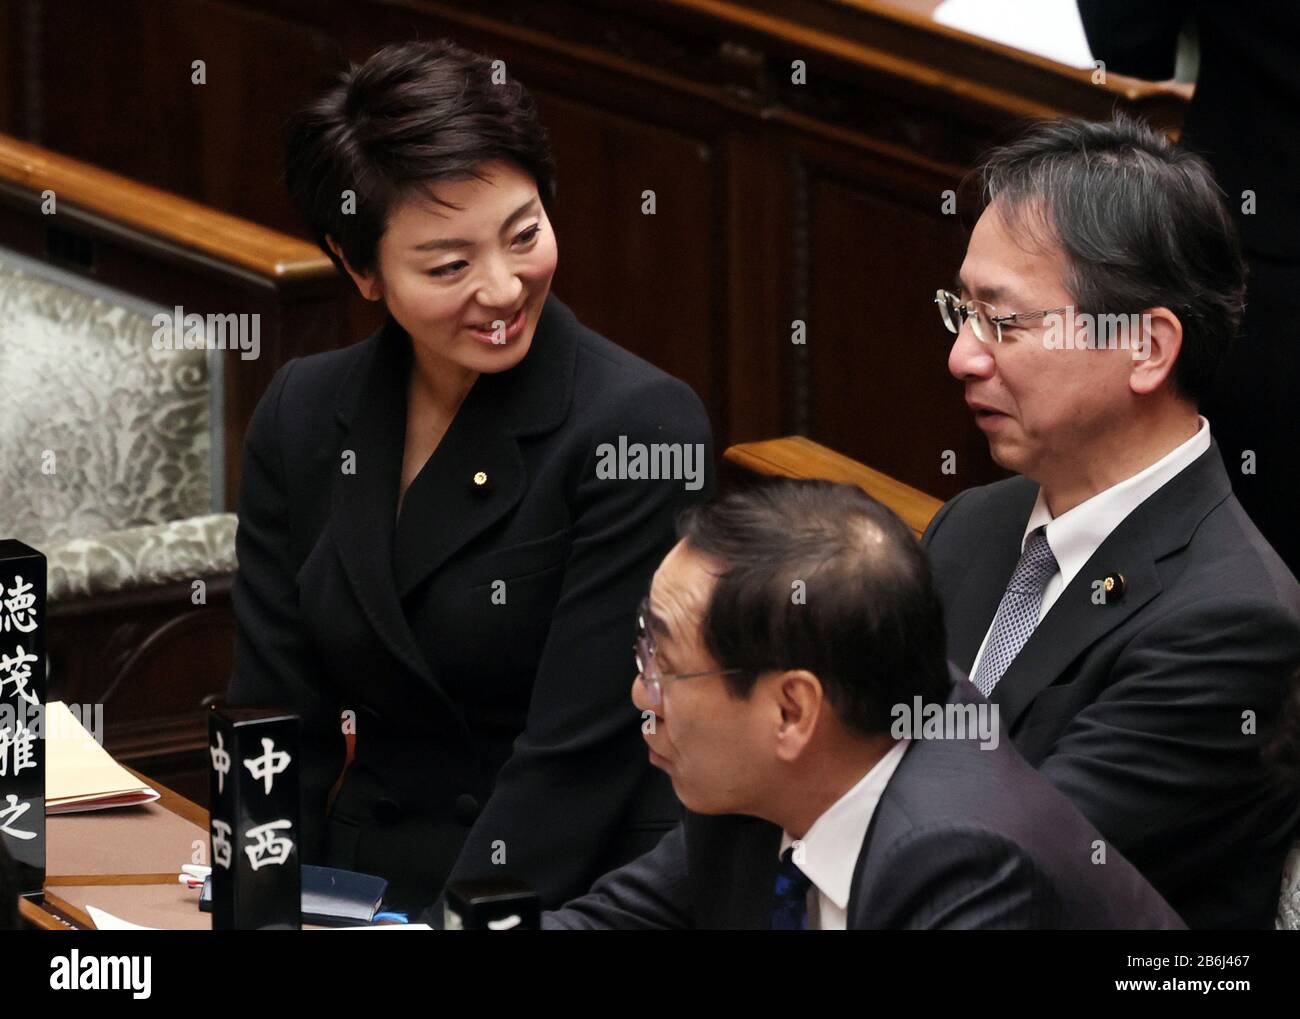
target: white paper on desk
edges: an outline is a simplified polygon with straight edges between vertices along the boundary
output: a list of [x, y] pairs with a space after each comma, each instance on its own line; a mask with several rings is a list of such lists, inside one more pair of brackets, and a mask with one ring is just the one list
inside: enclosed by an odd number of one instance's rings
[[934, 11], [935, 22], [1005, 45], [1039, 55], [1076, 68], [1092, 68], [1094, 64], [1075, 0], [946, 0]]
[[122, 919], [91, 905], [87, 905], [86, 910], [98, 930], [159, 930], [155, 928], [138, 925]]

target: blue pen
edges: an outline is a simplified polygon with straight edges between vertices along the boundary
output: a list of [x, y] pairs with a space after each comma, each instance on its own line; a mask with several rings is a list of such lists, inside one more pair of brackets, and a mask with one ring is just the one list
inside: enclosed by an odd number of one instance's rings
[[398, 912], [379, 912], [374, 914], [373, 921], [377, 923], [385, 920], [405, 924], [409, 923], [409, 919], [407, 914]]

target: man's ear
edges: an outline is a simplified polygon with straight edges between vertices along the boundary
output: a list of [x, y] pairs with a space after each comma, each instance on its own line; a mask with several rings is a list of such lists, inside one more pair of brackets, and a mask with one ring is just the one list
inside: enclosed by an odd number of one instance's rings
[[1170, 378], [1181, 350], [1183, 331], [1181, 322], [1174, 312], [1164, 306], [1147, 309], [1142, 313], [1138, 329], [1131, 331], [1130, 354], [1133, 360], [1130, 375], [1130, 388], [1135, 394], [1146, 395], [1155, 391]]
[[343, 253], [341, 248], [332, 236], [326, 234], [326, 241], [330, 249], [340, 261], [364, 298], [370, 301], [379, 301], [383, 295], [382, 282], [377, 273], [373, 272], [363, 274], [354, 270]]
[[797, 759], [813, 737], [821, 712], [825, 706], [824, 690], [818, 677], [807, 670], [797, 669], [781, 672], [767, 678], [772, 696], [779, 711], [779, 725], [777, 733], [778, 757], [787, 762]]

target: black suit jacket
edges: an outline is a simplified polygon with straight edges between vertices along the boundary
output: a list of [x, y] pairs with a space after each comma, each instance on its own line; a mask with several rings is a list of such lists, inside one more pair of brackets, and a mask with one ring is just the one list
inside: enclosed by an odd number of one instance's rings
[[[395, 527], [411, 340], [393, 320], [357, 346], [292, 361], [278, 372], [252, 418], [243, 456], [234, 601], [238, 630], [229, 704], [290, 707], [302, 715], [302, 859], [374, 873], [390, 879], [389, 905], [415, 908], [435, 901], [445, 881], [512, 872], [528, 880], [551, 905], [583, 890], [603, 871], [652, 845], [680, 816], [670, 785], [647, 761], [632, 703], [634, 609], [673, 538], [676, 512], [708, 490], [688, 491], [683, 480], [600, 480], [595, 470], [601, 443], [702, 443], [711, 477], [710, 431], [700, 402], [688, 387], [583, 327], [554, 295], [543, 310], [531, 350], [518, 367], [478, 379], [438, 448], [409, 488]], [[326, 798], [345, 761], [340, 711], [353, 711], [356, 753], [327, 815]]]
[[[1024, 757], [1067, 794], [1100, 831], [1144, 873], [1191, 927], [1271, 927], [1280, 886], [1282, 861], [1300, 820], [1297, 792], [1273, 782], [1260, 760], [1260, 750], [1274, 726], [1288, 673], [1300, 658], [1300, 588], [1233, 497], [1217, 446], [1213, 447], [1150, 497], [1115, 529], [1052, 606], [992, 692], [1003, 725]], [[1015, 478], [963, 492], [939, 510], [924, 538], [946, 615], [950, 658], [959, 669], [969, 670], [1012, 573], [1039, 486], [1027, 479]], [[1124, 596], [1106, 605], [1093, 603], [1094, 583], [1112, 572], [1124, 575]], [[1256, 733], [1243, 733], [1245, 711], [1255, 719]]]
[[[1050, 929], [1183, 928], [1182, 921], [1120, 853], [1110, 847], [1067, 799], [1027, 764], [1006, 741], [984, 750], [976, 740], [917, 740], [909, 747], [881, 796], [857, 856], [847, 913], [847, 929]], [[651, 853], [598, 881], [589, 894], [542, 918], [546, 929], [768, 929], [782, 832], [776, 825], [750, 816], [689, 814]], [[979, 703], [984, 698], [963, 679], [954, 692], [956, 702]]]
[[[1200, 61], [1196, 91], [1182, 134], [1183, 144], [1207, 157], [1227, 195], [1247, 250], [1293, 261], [1300, 259], [1300, 233], [1295, 228], [1295, 211], [1300, 205], [1300, 132], [1295, 131], [1296, 110], [1300, 105], [1300, 65], [1296, 59], [1296, 40], [1300, 35], [1300, 5], [1291, 0], [1258, 0], [1242, 3], [1203, 0], [1077, 0], [1092, 53], [1112, 71], [1159, 81], [1173, 77], [1177, 37], [1182, 26], [1192, 17], [1198, 29]], [[1242, 191], [1249, 189], [1257, 194], [1257, 212], [1242, 215]]]

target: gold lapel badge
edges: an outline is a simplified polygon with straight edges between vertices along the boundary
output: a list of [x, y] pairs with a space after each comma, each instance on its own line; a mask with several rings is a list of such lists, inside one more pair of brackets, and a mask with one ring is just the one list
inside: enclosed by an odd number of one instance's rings
[[1122, 573], [1115, 572], [1107, 575], [1103, 581], [1103, 587], [1106, 593], [1106, 604], [1117, 602], [1123, 598], [1125, 591], [1125, 579]]

